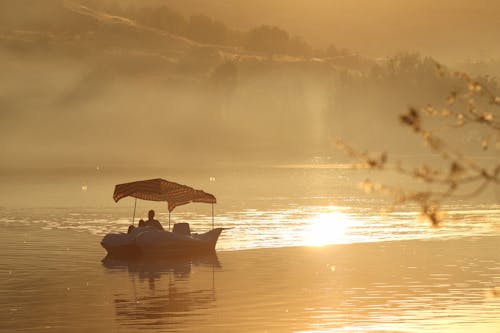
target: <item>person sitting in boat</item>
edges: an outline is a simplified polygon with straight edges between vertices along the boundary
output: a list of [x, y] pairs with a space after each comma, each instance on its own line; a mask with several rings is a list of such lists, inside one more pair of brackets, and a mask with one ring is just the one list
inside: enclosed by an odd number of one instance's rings
[[142, 226], [147, 226], [161, 230], [165, 230], [164, 229], [159, 221], [154, 219], [155, 213], [155, 211], [154, 210], [150, 210], [148, 213], [148, 220], [144, 221], [142, 224]]
[[[129, 225], [127, 233], [129, 233], [133, 232], [134, 228], [135, 229], [137, 228], [133, 225]], [[144, 220], [142, 219], [140, 219], [138, 225], [138, 227], [140, 227], [144, 226]]]

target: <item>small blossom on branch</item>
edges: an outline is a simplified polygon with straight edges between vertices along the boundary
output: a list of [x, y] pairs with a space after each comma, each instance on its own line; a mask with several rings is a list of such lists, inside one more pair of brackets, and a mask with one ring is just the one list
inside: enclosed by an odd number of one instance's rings
[[[471, 198], [480, 194], [490, 185], [496, 186], [500, 185], [500, 166], [498, 162], [493, 166], [476, 161], [464, 155], [461, 151], [451, 147], [450, 141], [434, 134], [427, 123], [424, 124], [424, 118], [429, 117], [448, 123], [448, 128], [456, 129], [471, 125], [482, 126], [485, 133], [480, 140], [481, 150], [486, 150], [491, 146], [500, 149], [500, 97], [496, 96], [483, 84], [464, 73], [456, 72], [450, 72], [441, 65], [437, 65], [438, 72], [442, 77], [446, 76], [457, 78], [465, 83], [466, 89], [462, 92], [453, 90], [446, 99], [446, 106], [441, 108], [428, 105], [420, 110], [413, 107], [399, 117], [402, 124], [410, 128], [412, 132], [420, 136], [428, 148], [442, 160], [447, 166], [448, 170], [442, 171], [425, 164], [411, 168], [397, 162], [393, 165], [388, 164], [388, 156], [385, 152], [379, 155], [375, 155], [364, 152], [359, 152], [342, 141], [337, 139], [337, 146], [351, 157], [356, 159], [368, 169], [385, 170], [391, 170], [416, 180], [422, 181], [432, 188], [428, 190], [412, 192], [404, 188], [394, 188], [367, 180], [361, 183], [361, 187], [368, 193], [376, 192], [392, 197], [396, 205], [413, 202], [420, 206], [420, 219], [428, 221], [433, 227], [437, 227], [442, 223], [444, 214], [441, 208], [444, 201], [451, 198]], [[470, 191], [465, 193], [465, 189]]]

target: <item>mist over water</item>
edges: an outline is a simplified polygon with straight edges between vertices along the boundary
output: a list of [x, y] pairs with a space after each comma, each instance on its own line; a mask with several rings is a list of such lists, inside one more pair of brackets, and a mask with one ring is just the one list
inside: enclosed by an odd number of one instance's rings
[[[315, 157], [336, 154], [331, 140], [340, 137], [372, 150], [390, 150], [399, 153], [422, 153], [423, 149], [398, 123], [397, 117], [409, 107], [442, 102], [461, 82], [437, 77], [433, 53], [416, 54], [414, 49], [401, 48], [401, 53], [387, 52], [383, 58], [368, 57], [348, 49], [332, 35], [332, 46], [313, 47], [293, 33], [271, 24], [238, 30], [217, 21], [217, 17], [195, 16], [207, 6], [202, 4], [191, 16], [176, 11], [177, 2], [170, 8], [159, 2], [155, 4], [114, 6], [90, 1], [77, 2], [52, 0], [42, 3], [24, 0], [13, 4], [3, 4], [0, 46], [1, 91], [0, 99], [1, 165], [10, 167], [43, 166], [55, 167], [124, 166], [188, 167], [194, 164], [211, 165], [242, 163], [302, 163]], [[465, 135], [458, 135], [459, 142], [472, 151], [477, 152], [478, 128], [467, 128]], [[486, 77], [484, 82], [494, 90], [497, 86], [496, 80]], [[484, 67], [495, 73], [494, 63], [483, 62]], [[495, 154], [487, 150], [482, 155], [491, 158]], [[399, 136], [408, 136], [404, 141], [392, 139]], [[50, 20], [44, 13], [51, 11]], [[319, 2], [310, 8], [320, 8]]]

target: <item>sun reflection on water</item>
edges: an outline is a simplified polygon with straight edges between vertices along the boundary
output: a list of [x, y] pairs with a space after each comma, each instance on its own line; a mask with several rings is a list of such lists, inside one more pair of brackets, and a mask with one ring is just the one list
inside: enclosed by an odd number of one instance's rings
[[342, 243], [350, 243], [347, 232], [350, 226], [354, 225], [354, 221], [346, 214], [336, 211], [334, 212], [319, 213], [312, 219], [309, 227], [306, 231], [305, 240], [305, 244], [311, 246], [321, 246], [329, 244]]

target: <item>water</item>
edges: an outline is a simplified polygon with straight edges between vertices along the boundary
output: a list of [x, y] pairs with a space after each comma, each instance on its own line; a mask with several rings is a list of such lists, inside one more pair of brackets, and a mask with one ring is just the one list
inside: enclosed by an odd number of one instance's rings
[[[300, 205], [295, 203], [273, 208], [249, 209], [231, 207], [217, 210], [215, 225], [230, 228], [224, 231], [217, 246], [218, 251], [294, 246], [336, 244], [434, 238], [442, 239], [459, 238], [465, 236], [482, 236], [500, 233], [500, 205], [490, 205], [486, 207], [448, 206], [447, 217], [442, 227], [438, 229], [429, 228], [429, 224], [417, 222], [418, 212], [399, 211], [379, 215], [375, 209], [367, 212], [366, 208], [353, 207]], [[131, 218], [129, 209], [105, 208], [71, 208], [38, 208], [4, 209], [0, 211], [0, 228], [10, 228], [14, 225], [47, 230], [66, 230], [76, 232], [84, 232], [102, 236], [109, 232], [124, 232], [131, 223]], [[172, 222], [189, 221], [194, 232], [205, 232], [212, 227], [211, 213], [175, 212], [172, 217]], [[157, 218], [168, 228], [168, 213], [158, 211]]]
[[[217, 195], [215, 225], [229, 227], [219, 239], [217, 256], [141, 262], [104, 260], [105, 252], [98, 243], [103, 235], [110, 231], [125, 231], [131, 219], [134, 201], [125, 199], [117, 204], [110, 201], [113, 183], [150, 177], [130, 174], [83, 172], [65, 175], [30, 174], [2, 179], [4, 190], [1, 195], [0, 222], [2, 249], [0, 256], [0, 331], [50, 332], [85, 331], [251, 332], [258, 331], [287, 332], [346, 332], [392, 331], [403, 332], [500, 332], [500, 299], [496, 296], [500, 283], [500, 205], [482, 198], [476, 202], [449, 202], [443, 228], [435, 229], [416, 221], [416, 207], [401, 207], [383, 212], [388, 204], [379, 198], [361, 195], [353, 185], [351, 174], [326, 170], [268, 170], [251, 173], [246, 170], [220, 173], [212, 171], [183, 174], [176, 181], [197, 185]], [[172, 215], [173, 222], [187, 220], [195, 231], [206, 231], [212, 225], [210, 205], [196, 204], [177, 208]], [[160, 221], [166, 226], [169, 220], [164, 205], [139, 201], [137, 215], [143, 218], [150, 207], [156, 209]]]

